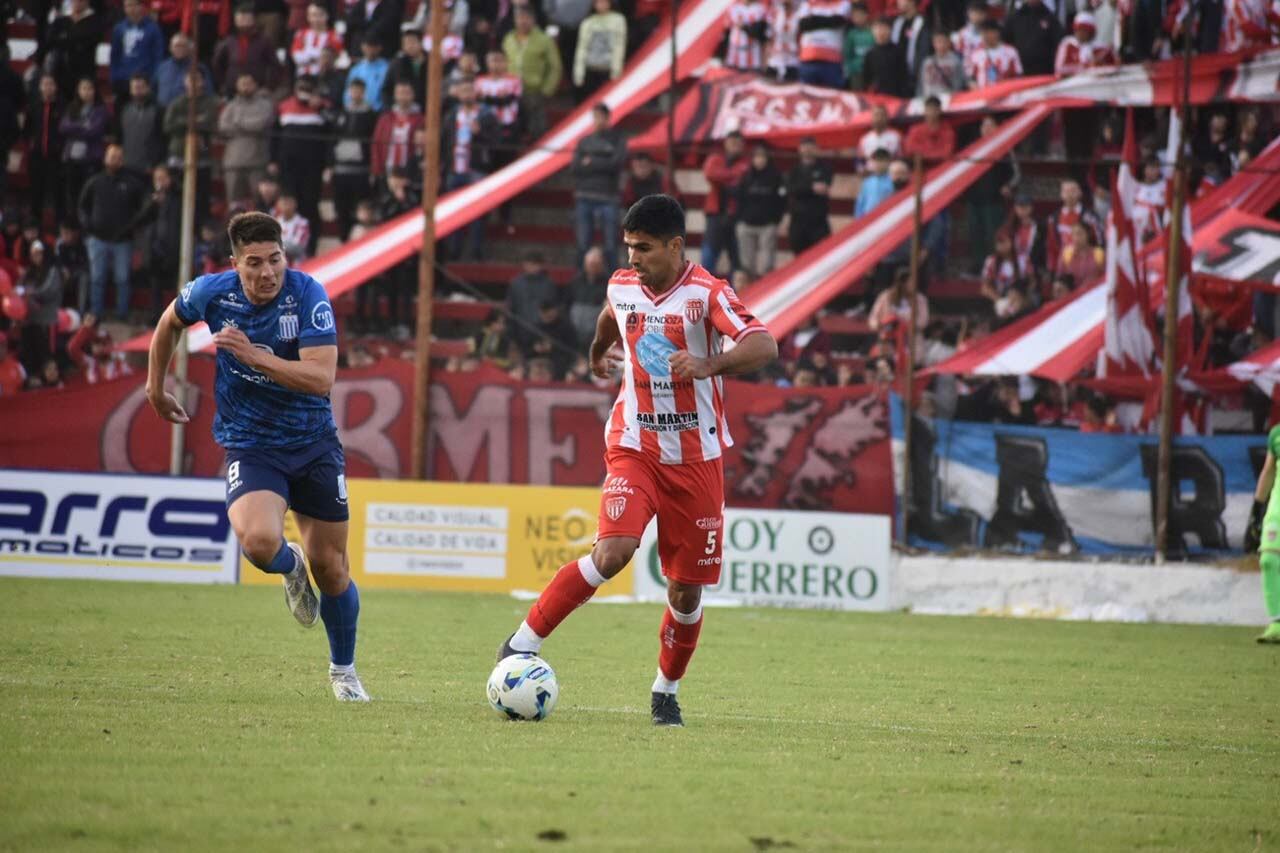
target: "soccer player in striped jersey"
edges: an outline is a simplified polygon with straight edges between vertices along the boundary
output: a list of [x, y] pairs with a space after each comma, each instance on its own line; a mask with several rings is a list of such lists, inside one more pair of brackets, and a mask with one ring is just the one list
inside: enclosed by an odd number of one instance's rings
[[[265, 213], [247, 212], [233, 217], [228, 227], [234, 269], [200, 277], [187, 284], [161, 317], [151, 343], [146, 391], [149, 403], [163, 419], [184, 424], [190, 419], [177, 399], [165, 390], [165, 375], [182, 329], [199, 321], [208, 323], [216, 349], [214, 439], [226, 450], [227, 514], [245, 556], [261, 571], [282, 576], [288, 607], [297, 621], [308, 628], [322, 619], [330, 641], [330, 684], [339, 701], [369, 701], [353, 666], [360, 595], [350, 578], [347, 556], [348, 511], [343, 452], [332, 415], [329, 394], [336, 375], [337, 335], [333, 310], [322, 285], [304, 273], [286, 267], [281, 225]], [[292, 508], [302, 537], [302, 548], [283, 539], [284, 515]], [[307, 561], [320, 591], [319, 602], [308, 578]]]
[[[649, 195], [636, 202], [623, 218], [622, 229], [630, 266], [612, 275], [589, 354], [594, 375], [609, 378], [620, 365], [623, 383], [606, 428], [606, 477], [602, 492], [596, 539], [591, 553], [561, 567], [515, 632], [499, 647], [498, 659], [522, 652], [540, 653], [544, 641], [571, 612], [629, 563], [651, 518], [658, 518], [658, 552], [668, 587], [668, 604], [661, 623], [658, 674], [652, 688], [651, 711], [654, 725], [684, 725], [675, 694], [695, 649], [702, 624], [701, 588], [718, 582], [721, 569], [724, 490], [722, 451], [732, 444], [724, 411], [723, 376], [756, 371], [777, 357], [777, 345], [770, 333], [742, 304], [729, 284], [685, 258], [685, 215], [677, 201], [666, 195]], [[725, 352], [726, 337], [736, 345]]]

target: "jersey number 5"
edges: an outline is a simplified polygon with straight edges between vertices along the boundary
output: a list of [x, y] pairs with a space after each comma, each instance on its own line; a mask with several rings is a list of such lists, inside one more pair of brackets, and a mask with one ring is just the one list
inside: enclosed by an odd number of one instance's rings
[[716, 547], [716, 540], [718, 531], [712, 530], [707, 532], [707, 544], [704, 553], [708, 555], [714, 554]]

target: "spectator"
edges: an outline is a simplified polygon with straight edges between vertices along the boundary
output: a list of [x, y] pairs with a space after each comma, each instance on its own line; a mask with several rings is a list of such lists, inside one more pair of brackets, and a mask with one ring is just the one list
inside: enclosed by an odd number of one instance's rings
[[[162, 109], [167, 109], [172, 102], [184, 93], [184, 80], [190, 72], [190, 66], [193, 61], [191, 40], [184, 33], [175, 33], [169, 41], [170, 57], [161, 61], [155, 72], [155, 89], [156, 101]], [[199, 72], [205, 79], [205, 91], [216, 91], [211, 73], [207, 66], [199, 64]]]
[[1047, 237], [1048, 241], [1048, 257], [1055, 261], [1059, 258], [1062, 247], [1069, 245], [1072, 241], [1072, 230], [1077, 223], [1082, 223], [1090, 230], [1093, 244], [1101, 242], [1101, 228], [1097, 216], [1083, 204], [1083, 194], [1079, 183], [1071, 178], [1061, 182], [1060, 188], [1061, 208], [1051, 217]]
[[765, 48], [768, 38], [768, 6], [761, 0], [735, 0], [728, 13], [729, 25], [724, 62], [725, 66], [739, 71], [762, 72], [765, 68]]
[[[408, 168], [414, 153], [412, 143], [415, 132], [423, 127], [423, 117], [414, 100], [414, 89], [408, 82], [399, 82], [395, 87], [392, 108], [377, 118], [372, 138], [369, 172], [375, 178], [386, 176], [395, 168]], [[348, 100], [354, 105], [364, 99], [362, 80], [353, 80], [349, 89]]]
[[800, 141], [798, 161], [787, 176], [786, 191], [789, 213], [789, 241], [792, 252], [798, 255], [830, 235], [829, 214], [829, 203], [833, 173], [829, 163], [818, 158], [818, 148], [814, 138], [808, 137]]
[[905, 59], [900, 46], [893, 42], [890, 22], [886, 19], [877, 19], [872, 26], [872, 35], [875, 43], [864, 58], [862, 79], [864, 91], [898, 97], [907, 97], [914, 89], [911, 79], [907, 79]]
[[978, 89], [1021, 76], [1024, 72], [1018, 51], [1003, 42], [1000, 26], [993, 21], [987, 21], [983, 26], [983, 44], [981, 48], [970, 53], [966, 63], [966, 73], [970, 82], [971, 88]]
[[[383, 98], [384, 85], [387, 79], [390, 65], [387, 60], [381, 56], [382, 49], [380, 39], [370, 35], [361, 42], [362, 59], [351, 66], [346, 79], [349, 93], [350, 82], [361, 79], [365, 85], [365, 96], [371, 109], [381, 111], [384, 105]], [[351, 106], [348, 102], [343, 106]]]
[[1035, 290], [1047, 279], [1049, 260], [1047, 256], [1048, 234], [1047, 228], [1036, 220], [1031, 199], [1025, 194], [1020, 194], [1015, 198], [1012, 217], [1010, 225], [1015, 253], [1022, 273]]
[[23, 390], [28, 375], [16, 353], [10, 348], [8, 335], [0, 334], [0, 397], [12, 396]]
[[876, 150], [884, 150], [890, 158], [896, 156], [901, 152], [902, 139], [901, 134], [895, 129], [889, 126], [887, 109], [883, 105], [877, 104], [872, 107], [872, 127], [863, 134], [858, 143], [858, 150], [863, 162], [869, 161]]
[[9, 151], [20, 136], [21, 118], [27, 107], [27, 94], [21, 78], [10, 64], [10, 55], [7, 42], [0, 41], [0, 200], [5, 199], [8, 177]]
[[117, 103], [123, 103], [130, 95], [131, 79], [135, 76], [141, 76], [149, 81], [153, 77], [165, 54], [165, 40], [159, 26], [149, 14], [142, 0], [124, 0], [123, 7], [125, 17], [116, 24], [112, 31], [111, 39], [109, 71], [112, 88]]
[[894, 192], [892, 179], [889, 174], [890, 154], [882, 148], [873, 153], [869, 161], [869, 172], [863, 176], [855, 204], [854, 214], [857, 219], [867, 215]]
[[59, 226], [59, 236], [54, 248], [55, 259], [62, 270], [67, 289], [72, 289], [76, 294], [75, 305], [82, 314], [88, 310], [89, 296], [90, 271], [88, 254], [79, 230], [70, 221], [63, 221]]
[[322, 2], [311, 2], [306, 5], [306, 28], [296, 30], [291, 41], [290, 54], [297, 75], [305, 75], [318, 76], [322, 70], [321, 57], [323, 49], [327, 47], [333, 50], [335, 55], [343, 53], [344, 45], [342, 37], [331, 27], [327, 3]]
[[[280, 103], [278, 109], [278, 129], [275, 143], [273, 161], [276, 165], [283, 192], [295, 194], [302, 216], [310, 222], [321, 223], [319, 206], [322, 184], [317, 178], [328, 164], [331, 143], [328, 128], [328, 120], [322, 109], [325, 105], [317, 90], [315, 78], [302, 76], [295, 81], [293, 95]], [[308, 253], [313, 254], [318, 234], [311, 232]]]
[[256, 184], [253, 203], [251, 209], [259, 212], [272, 214], [278, 202], [281, 192], [280, 181], [269, 173], [260, 179]]
[[63, 298], [64, 281], [61, 271], [43, 242], [36, 240], [29, 246], [29, 264], [17, 283], [27, 300], [28, 314], [22, 325], [20, 348], [26, 359], [29, 372], [40, 370], [53, 353], [52, 338], [56, 331], [57, 313]]
[[565, 315], [563, 302], [558, 295], [541, 303], [538, 307], [536, 329], [531, 345], [523, 355], [530, 363], [542, 359], [549, 359], [555, 381], [563, 380], [576, 357], [579, 346], [573, 326]]
[[[345, 39], [347, 44], [363, 44], [367, 39], [371, 39], [379, 45], [380, 56], [391, 56], [395, 53], [403, 17], [403, 11], [400, 0], [362, 0], [347, 5], [346, 28]], [[375, 90], [371, 87], [366, 94], [373, 105]]]
[[97, 80], [97, 49], [107, 31], [108, 22], [104, 16], [95, 13], [89, 0], [70, 0], [70, 11], [68, 15], [57, 18], [51, 25], [48, 35], [50, 50], [45, 64], [55, 70], [60, 91], [67, 92], [75, 91], [81, 79]]
[[1214, 112], [1205, 127], [1193, 137], [1192, 147], [1194, 156], [1201, 164], [1214, 160], [1218, 161], [1223, 174], [1230, 174], [1231, 156], [1234, 150], [1229, 130], [1229, 121], [1227, 115], [1221, 112]]
[[[451, 192], [480, 181], [490, 170], [492, 148], [499, 136], [498, 123], [493, 111], [478, 102], [474, 82], [464, 82], [455, 89], [457, 103], [444, 117], [442, 124], [441, 153], [446, 165], [445, 189]], [[450, 256], [456, 260], [467, 254], [472, 260], [479, 260], [484, 236], [484, 217], [479, 217], [451, 236]]]
[[970, 0], [966, 10], [967, 22], [962, 28], [952, 33], [951, 39], [954, 50], [959, 54], [962, 62], [967, 66], [974, 54], [984, 49], [985, 45], [984, 32], [988, 17], [988, 5], [985, 0]]
[[275, 123], [275, 106], [271, 98], [260, 91], [256, 79], [250, 74], [244, 72], [236, 82], [236, 94], [223, 109], [218, 118], [219, 134], [226, 139], [223, 155], [223, 172], [226, 196], [232, 202], [249, 199], [258, 182], [265, 174], [270, 158], [270, 132]]
[[1274, 45], [1273, 33], [1274, 29], [1273, 8], [1263, 0], [1225, 0], [1223, 7], [1224, 24], [1220, 39], [1222, 52], [1235, 52]]
[[626, 142], [610, 125], [610, 111], [605, 104], [599, 103], [592, 108], [593, 131], [579, 140], [575, 148], [571, 171], [574, 181], [576, 243], [579, 262], [592, 243], [594, 230], [598, 223], [603, 240], [606, 263], [613, 264], [618, 261], [619, 219], [619, 178], [627, 158]]
[[91, 78], [83, 78], [76, 85], [77, 100], [72, 103], [64, 113], [58, 128], [64, 140], [62, 155], [64, 183], [67, 195], [67, 207], [71, 213], [78, 211], [80, 193], [87, 180], [98, 170], [104, 153], [105, 139], [109, 124], [109, 113], [106, 107], [98, 101], [96, 85]]
[[[1117, 65], [1117, 59], [1115, 53], [1109, 44], [1099, 42], [1095, 40], [1097, 28], [1094, 16], [1088, 12], [1081, 11], [1075, 15], [1073, 27], [1073, 33], [1063, 38], [1057, 47], [1054, 65], [1054, 73], [1060, 77], [1072, 75], [1091, 68]], [[1093, 113], [1093, 110], [1071, 110], [1067, 113], [1084, 112]]]
[[216, 46], [212, 61], [213, 79], [218, 92], [229, 98], [234, 96], [234, 88], [241, 75], [247, 73], [253, 76], [260, 86], [274, 90], [282, 80], [274, 45], [258, 30], [252, 3], [238, 6], [234, 15], [235, 32], [231, 33]]
[[724, 139], [722, 152], [714, 152], [704, 161], [703, 172], [709, 186], [704, 209], [706, 222], [701, 249], [701, 265], [714, 275], [721, 255], [725, 251], [729, 253], [731, 273], [741, 268], [734, 227], [735, 215], [735, 188], [750, 166], [749, 160], [744, 155], [745, 144], [741, 133], [735, 130], [730, 132]]
[[[486, 73], [476, 80], [477, 93], [481, 103], [491, 109], [498, 121], [499, 135], [492, 157], [492, 168], [496, 171], [515, 161], [519, 154], [519, 143], [521, 124], [520, 104], [523, 88], [520, 78], [510, 73], [506, 56], [501, 50], [491, 50], [486, 55]], [[503, 218], [509, 223], [509, 205], [503, 205]]]
[[163, 111], [151, 96], [151, 86], [146, 77], [135, 75], [129, 82], [129, 102], [117, 106], [118, 137], [123, 147], [125, 155], [125, 167], [142, 176], [149, 175], [151, 169], [164, 159], [167, 150], [162, 132]]
[[1098, 395], [1088, 399], [1084, 412], [1084, 422], [1079, 425], [1079, 433], [1090, 433], [1117, 434], [1123, 433], [1123, 427], [1119, 424], [1117, 411], [1114, 403], [1104, 396]]
[[453, 90], [456, 86], [465, 81], [475, 82], [480, 74], [479, 60], [476, 54], [470, 51], [462, 51], [457, 60], [452, 70], [447, 73], [445, 82], [446, 106], [450, 105], [447, 99], [454, 98]]
[[1073, 276], [1068, 273], [1062, 273], [1053, 277], [1050, 297], [1051, 301], [1056, 301], [1067, 298], [1074, 292], [1075, 286], [1075, 281]]
[[85, 183], [78, 202], [80, 217], [89, 235], [88, 243], [91, 277], [91, 307], [94, 314], [101, 316], [104, 312], [107, 282], [113, 279], [116, 289], [116, 314], [121, 321], [127, 320], [130, 303], [130, 279], [132, 259], [132, 239], [137, 218], [143, 207], [144, 193], [142, 186], [133, 176], [124, 170], [124, 151], [117, 143], [107, 146], [104, 158], [104, 170]]
[[598, 316], [605, 298], [607, 286], [610, 276], [610, 265], [603, 250], [598, 246], [591, 246], [583, 256], [581, 267], [569, 284], [569, 318], [574, 328], [577, 340], [581, 342], [589, 342], [594, 334]]
[[779, 0], [770, 4], [768, 15], [769, 42], [766, 51], [766, 64], [773, 75], [780, 81], [792, 81], [798, 79], [799, 59], [799, 10], [797, 0]]
[[1001, 302], [1007, 295], [1014, 284], [1026, 278], [1026, 271], [1015, 252], [1013, 237], [1007, 230], [1001, 229], [996, 234], [994, 242], [994, 252], [987, 256], [982, 266], [981, 279], [981, 294], [990, 301], [997, 316], [1001, 316]]
[[[380, 301], [383, 296], [392, 297], [387, 288], [388, 274], [375, 277], [356, 290], [356, 312], [351, 324], [352, 332], [364, 333], [383, 328], [384, 321], [381, 315]], [[344, 239], [348, 242], [353, 242], [362, 238], [373, 231], [379, 223], [376, 203], [373, 199], [364, 198], [355, 205], [355, 219], [349, 231], [344, 233]]]
[[539, 383], [543, 384], [556, 381], [556, 377], [553, 364], [548, 358], [532, 358], [527, 363], [527, 380], [531, 383]]
[[[910, 269], [901, 266], [895, 272], [891, 286], [877, 295], [868, 316], [868, 324], [883, 343], [891, 343], [895, 351], [905, 352], [906, 330], [909, 324], [911, 306], [908, 298], [910, 281]], [[923, 349], [923, 336], [919, 333], [929, 324], [929, 309], [928, 300], [922, 292], [917, 292], [915, 301], [916, 351], [918, 359]]]
[[842, 50], [845, 30], [849, 22], [851, 7], [849, 0], [801, 0], [796, 13], [799, 36], [799, 78], [801, 82], [832, 88], [841, 88], [843, 84]]
[[[481, 331], [473, 338], [472, 351], [476, 357], [500, 369], [509, 369], [513, 362], [513, 344], [508, 334], [506, 314], [495, 310], [488, 317]], [[593, 313], [592, 330], [596, 326]], [[594, 313], [598, 314], [598, 307]]]
[[585, 19], [579, 29], [573, 67], [573, 81], [579, 103], [606, 83], [617, 79], [621, 74], [626, 56], [627, 26], [625, 17], [613, 8], [613, 0], [593, 0], [594, 13]]
[[526, 253], [522, 262], [522, 272], [512, 282], [508, 289], [506, 305], [508, 315], [512, 318], [511, 337], [522, 351], [528, 351], [534, 343], [539, 310], [544, 303], [560, 300], [557, 286], [546, 273], [544, 256], [536, 250]]
[[743, 269], [754, 279], [771, 272], [775, 266], [779, 224], [784, 213], [783, 178], [773, 162], [767, 147], [758, 143], [753, 149], [749, 167], [737, 185], [737, 201], [738, 215], [735, 230]]
[[918, 94], [923, 97], [940, 96], [963, 91], [969, 87], [961, 55], [953, 50], [951, 39], [943, 32], [933, 32], [932, 37], [932, 45], [933, 53], [922, 62], [919, 78]]
[[309, 257], [309, 246], [312, 240], [311, 223], [298, 209], [298, 200], [294, 194], [286, 190], [281, 195], [274, 212], [274, 217], [280, 224], [282, 231], [282, 242], [288, 262], [293, 265], [300, 263]]
[[[164, 295], [168, 292], [176, 292], [179, 286], [182, 211], [180, 190], [174, 186], [171, 173], [166, 165], [158, 165], [151, 172], [152, 192], [138, 218], [141, 229], [141, 242], [143, 250], [143, 269], [151, 287], [151, 320], [157, 322], [165, 305]], [[193, 271], [181, 270], [181, 279], [187, 279]]]
[[[410, 257], [400, 263], [386, 274], [386, 286], [388, 298], [388, 322], [391, 327], [393, 336], [399, 339], [408, 339], [413, 319], [411, 314], [413, 295], [416, 291], [418, 274], [418, 258]], [[418, 210], [421, 206], [420, 197], [410, 188], [408, 171], [400, 166], [390, 171], [387, 180], [387, 191], [382, 198], [380, 209], [380, 219], [384, 222], [398, 217], [411, 210]]]
[[68, 357], [79, 368], [81, 381], [89, 384], [116, 379], [133, 373], [123, 353], [116, 351], [110, 333], [100, 325], [96, 314], [86, 314], [80, 328], [67, 344]]
[[63, 143], [60, 127], [63, 111], [56, 78], [48, 73], [41, 75], [38, 85], [38, 97], [30, 102], [24, 124], [27, 150], [27, 168], [30, 208], [34, 211], [44, 211], [52, 203], [56, 221], [63, 222], [66, 214], [66, 196], [63, 189], [64, 176], [60, 167]]
[[630, 159], [628, 172], [623, 185], [621, 201], [622, 208], [628, 209], [636, 202], [647, 195], [664, 194], [674, 195], [674, 188], [664, 174], [655, 164], [651, 156], [645, 152], [638, 152]]
[[1018, 53], [1023, 74], [1032, 75], [1054, 74], [1054, 62], [1059, 41], [1063, 38], [1062, 27], [1057, 18], [1042, 0], [1024, 0], [1006, 19], [1004, 38]]
[[1169, 186], [1160, 161], [1153, 156], [1145, 159], [1142, 163], [1138, 182], [1133, 195], [1130, 215], [1135, 237], [1139, 246], [1159, 236], [1165, 229], [1168, 212], [1167, 197]]
[[401, 50], [391, 62], [386, 75], [382, 104], [391, 104], [394, 99], [394, 86], [401, 82], [408, 82], [413, 89], [414, 99], [420, 110], [425, 109], [425, 83], [427, 55], [423, 48], [422, 31], [412, 24], [404, 24], [401, 34]]
[[[330, 154], [335, 214], [340, 234], [345, 239], [349, 239], [358, 205], [370, 198], [373, 178], [371, 159], [371, 141], [376, 138], [379, 117], [366, 103], [362, 81], [353, 81], [350, 94], [350, 107], [340, 112], [333, 121], [335, 136]], [[393, 93], [393, 106], [387, 115], [397, 115], [396, 105], [403, 101]], [[412, 99], [413, 86], [408, 85], [407, 96]], [[409, 126], [408, 135], [412, 139], [413, 126]], [[407, 161], [409, 151], [406, 144], [404, 155]], [[385, 168], [388, 161], [384, 154], [382, 162]]]
[[891, 32], [892, 41], [901, 48], [908, 77], [906, 83], [908, 92], [915, 92], [920, 69], [924, 61], [931, 54], [931, 30], [925, 18], [920, 12], [918, 0], [897, 0], [898, 17], [894, 20]]
[[851, 9], [851, 18], [850, 25], [845, 31], [842, 54], [843, 58], [843, 67], [846, 87], [855, 91], [863, 88], [862, 74], [865, 57], [875, 43], [871, 30], [869, 13], [865, 4], [861, 2], [853, 2]]
[[184, 94], [170, 104], [165, 112], [163, 129], [169, 140], [168, 163], [176, 179], [181, 180], [180, 175], [185, 166], [185, 142], [188, 124], [188, 101], [193, 98], [196, 102], [197, 172], [196, 206], [198, 216], [207, 209], [210, 201], [210, 188], [212, 161], [211, 150], [211, 138], [216, 129], [220, 103], [214, 95], [203, 91], [204, 81], [200, 76], [188, 76], [185, 80]]
[[521, 111], [525, 118], [525, 128], [531, 139], [540, 138], [546, 131], [546, 100], [557, 92], [562, 74], [561, 57], [554, 43], [535, 23], [533, 11], [528, 6], [520, 5], [515, 8], [515, 27], [503, 40], [503, 50], [509, 61], [511, 71], [521, 79], [523, 89]]
[[1083, 287], [1088, 287], [1101, 279], [1105, 270], [1105, 251], [1100, 247], [1094, 246], [1092, 242], [1092, 231], [1084, 224], [1078, 221], [1071, 229], [1071, 243], [1063, 248], [1058, 259], [1057, 269], [1060, 274], [1064, 273], [1069, 274]]
[[924, 110], [924, 121], [913, 126], [909, 131], [903, 146], [903, 153], [908, 156], [918, 155], [927, 163], [934, 163], [948, 159], [952, 156], [955, 150], [955, 132], [950, 126], [942, 121], [942, 109], [940, 99], [935, 95], [930, 95], [925, 99]]
[[347, 86], [347, 72], [336, 67], [338, 55], [331, 47], [327, 46], [321, 49], [319, 64], [321, 69], [316, 76], [317, 82], [317, 89], [325, 103], [332, 109], [340, 108], [344, 103], [344, 96]]

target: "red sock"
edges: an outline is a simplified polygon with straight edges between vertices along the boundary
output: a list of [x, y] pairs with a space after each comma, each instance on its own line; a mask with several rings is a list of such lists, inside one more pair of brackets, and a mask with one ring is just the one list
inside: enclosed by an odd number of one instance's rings
[[[561, 567], [530, 609], [526, 619], [529, 626], [542, 638], [547, 638], [568, 615], [591, 598], [597, 589], [585, 579], [579, 567], [579, 561], [575, 560]], [[590, 572], [595, 573], [594, 564]], [[590, 560], [589, 554], [584, 560]]]
[[698, 613], [697, 621], [691, 624], [683, 624], [677, 621], [670, 606], [664, 612], [660, 634], [661, 643], [659, 659], [659, 668], [665, 678], [671, 681], [677, 681], [682, 678], [695, 651], [703, 620], [701, 612]]

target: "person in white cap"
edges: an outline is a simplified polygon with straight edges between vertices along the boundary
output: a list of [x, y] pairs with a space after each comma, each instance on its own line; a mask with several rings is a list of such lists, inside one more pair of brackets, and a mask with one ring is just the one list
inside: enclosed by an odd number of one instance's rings
[[1078, 12], [1074, 18], [1072, 34], [1067, 36], [1059, 43], [1055, 61], [1055, 74], [1060, 77], [1081, 72], [1089, 68], [1116, 65], [1117, 59], [1114, 51], [1109, 45], [1098, 43], [1095, 39], [1097, 29], [1094, 17], [1090, 12]]

